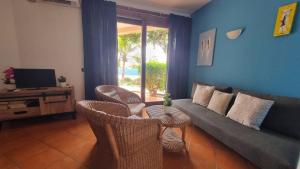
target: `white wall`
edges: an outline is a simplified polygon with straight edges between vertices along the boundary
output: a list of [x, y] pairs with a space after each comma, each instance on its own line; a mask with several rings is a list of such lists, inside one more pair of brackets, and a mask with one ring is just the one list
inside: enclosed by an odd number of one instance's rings
[[80, 71], [83, 66], [83, 46], [82, 33], [81, 12], [79, 8], [74, 8], [52, 5], [41, 3], [33, 3], [26, 0], [5, 0], [8, 1], [12, 1], [18, 41], [20, 61], [20, 66], [26, 68], [52, 68], [56, 70], [56, 76], [63, 75], [67, 77], [67, 82], [75, 86], [75, 95], [78, 100], [84, 98], [84, 86], [83, 73]]
[[[13, 12], [12, 1], [10, 0], [0, 0], [0, 74], [1, 72], [0, 79], [4, 78], [3, 77], [2, 71], [10, 66], [16, 67], [20, 66], [19, 52], [18, 49], [17, 37], [16, 33], [14, 17]], [[0, 88], [2, 87], [3, 83], [1, 80], [0, 84]]]

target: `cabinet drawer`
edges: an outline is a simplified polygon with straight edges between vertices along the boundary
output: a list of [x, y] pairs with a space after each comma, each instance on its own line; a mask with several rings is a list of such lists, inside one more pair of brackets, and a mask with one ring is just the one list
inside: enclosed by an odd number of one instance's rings
[[31, 117], [40, 115], [40, 108], [38, 107], [29, 107], [25, 108], [10, 109], [4, 110], [0, 110], [0, 121], [13, 119], [17, 119], [27, 117]]
[[46, 104], [52, 103], [56, 103], [67, 102], [68, 101], [68, 97], [64, 96], [47, 96], [49, 97], [45, 97], [44, 102]]
[[53, 114], [62, 113], [66, 112], [70, 112], [74, 111], [74, 107], [70, 96], [66, 97], [67, 96], [48, 96], [44, 98], [41, 98], [40, 101], [41, 113], [42, 115]]

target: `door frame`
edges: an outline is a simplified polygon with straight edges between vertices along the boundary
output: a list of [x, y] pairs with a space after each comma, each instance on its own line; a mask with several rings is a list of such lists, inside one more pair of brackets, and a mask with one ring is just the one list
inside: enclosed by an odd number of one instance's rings
[[147, 20], [141, 19], [132, 18], [121, 16], [117, 16], [117, 22], [125, 23], [130, 24], [141, 26], [142, 30], [141, 37], [141, 92], [141, 97], [142, 101], [146, 103], [146, 105], [160, 104], [164, 101], [160, 101], [146, 102], [146, 96], [145, 98], [146, 90], [146, 55], [147, 37], [147, 26], [154, 26], [163, 28], [167, 28], [169, 27], [165, 24], [161, 24], [159, 21], [157, 24], [154, 22], [147, 22]]
[[141, 26], [142, 31], [141, 34], [141, 92], [141, 98], [144, 103], [145, 101], [145, 74], [146, 50], [146, 40], [145, 33], [147, 33], [147, 31], [145, 31], [145, 23], [141, 20], [134, 19], [121, 17], [117, 17], [117, 22], [118, 22], [135, 25]]

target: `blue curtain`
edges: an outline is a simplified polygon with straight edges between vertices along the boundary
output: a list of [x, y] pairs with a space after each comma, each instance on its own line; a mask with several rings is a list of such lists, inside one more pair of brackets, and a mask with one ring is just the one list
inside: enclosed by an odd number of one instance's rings
[[168, 91], [171, 95], [172, 99], [181, 99], [187, 97], [188, 89], [188, 76], [189, 54], [190, 49], [191, 27], [192, 19], [190, 18], [171, 14], [169, 17], [169, 32], [168, 55], [168, 78], [167, 87]]
[[95, 99], [95, 95], [94, 91], [96, 86], [105, 84], [106, 85], [117, 85], [117, 25], [116, 6], [116, 2], [110, 2], [102, 0], [82, 0], [82, 19], [83, 29], [84, 51], [84, 64], [85, 86], [85, 99]]

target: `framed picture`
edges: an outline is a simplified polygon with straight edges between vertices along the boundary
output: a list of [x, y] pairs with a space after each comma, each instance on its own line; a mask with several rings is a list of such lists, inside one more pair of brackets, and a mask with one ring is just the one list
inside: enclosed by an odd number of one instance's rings
[[294, 17], [296, 13], [297, 6], [297, 2], [294, 3], [282, 6], [278, 9], [277, 19], [276, 20], [275, 29], [273, 35], [276, 37], [284, 35], [286, 35], [290, 34], [293, 25]]
[[211, 30], [201, 33], [199, 37], [198, 55], [198, 58], [197, 65], [202, 66], [212, 66], [213, 60], [214, 51], [215, 43], [216, 29], [211, 29]]

